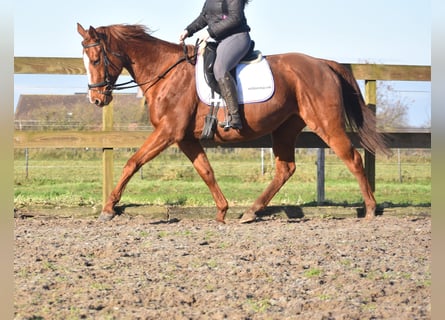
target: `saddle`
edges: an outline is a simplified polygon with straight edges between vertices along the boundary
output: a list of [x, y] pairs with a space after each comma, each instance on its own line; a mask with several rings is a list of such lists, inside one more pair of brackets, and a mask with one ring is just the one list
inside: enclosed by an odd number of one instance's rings
[[[273, 77], [271, 71], [267, 62], [262, 55], [260, 51], [254, 50], [255, 46], [254, 40], [251, 43], [248, 53], [241, 60], [237, 67], [230, 71], [238, 86], [239, 102], [243, 104], [264, 101], [270, 98], [274, 91]], [[209, 111], [206, 116], [203, 131], [201, 135], [201, 139], [212, 139], [216, 130], [217, 118], [218, 109], [225, 104], [222, 98], [219, 86], [215, 78], [213, 69], [216, 57], [216, 53], [218, 44], [215, 42], [208, 42], [205, 47], [201, 57], [198, 59], [196, 72], [198, 97], [203, 101], [209, 105]], [[225, 108], [225, 122], [227, 122], [228, 116], [227, 108]], [[226, 126], [223, 130], [229, 130]]]
[[[216, 93], [221, 94], [219, 86], [215, 78], [213, 70], [214, 65], [216, 58], [217, 53], [216, 52], [218, 44], [217, 42], [207, 42], [203, 56], [204, 78], [211, 89]], [[261, 52], [257, 50], [254, 50], [255, 46], [255, 41], [251, 40], [250, 48], [247, 54], [241, 59], [241, 63], [247, 64], [256, 62], [261, 60], [262, 56]], [[235, 80], [235, 70], [231, 70], [232, 75]]]

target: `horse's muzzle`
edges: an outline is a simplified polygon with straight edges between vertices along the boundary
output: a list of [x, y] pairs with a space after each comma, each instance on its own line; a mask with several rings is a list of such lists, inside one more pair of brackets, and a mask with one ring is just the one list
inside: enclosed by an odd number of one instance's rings
[[105, 105], [104, 101], [99, 99], [95, 99], [94, 102], [95, 105], [99, 107], [103, 107]]
[[111, 93], [105, 93], [94, 91], [90, 91], [90, 93], [89, 97], [90, 103], [94, 104], [99, 107], [103, 107], [111, 103], [113, 96], [112, 97]]

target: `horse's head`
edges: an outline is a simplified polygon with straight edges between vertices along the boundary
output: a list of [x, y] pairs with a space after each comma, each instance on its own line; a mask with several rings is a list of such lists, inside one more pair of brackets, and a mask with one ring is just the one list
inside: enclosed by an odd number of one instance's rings
[[82, 44], [83, 48], [83, 57], [86, 70], [88, 77], [88, 95], [90, 102], [98, 106], [102, 107], [109, 104], [112, 100], [112, 93], [113, 87], [117, 79], [123, 68], [121, 59], [120, 59], [118, 54], [113, 53], [109, 47], [108, 39], [105, 33], [102, 33], [90, 26], [89, 30], [85, 30], [78, 22], [77, 27], [79, 33], [83, 38]]

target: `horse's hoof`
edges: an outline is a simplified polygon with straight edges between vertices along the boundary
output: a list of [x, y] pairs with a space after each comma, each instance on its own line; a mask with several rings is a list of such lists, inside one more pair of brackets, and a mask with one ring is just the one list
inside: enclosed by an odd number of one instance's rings
[[102, 212], [100, 216], [98, 217], [98, 221], [103, 222], [111, 221], [113, 219], [115, 215], [114, 213], [110, 213]]
[[376, 210], [375, 207], [368, 207], [370, 208], [366, 208], [365, 219], [365, 220], [370, 221], [374, 219]]
[[220, 223], [225, 224], [226, 222], [225, 223], [225, 218], [226, 212], [224, 211], [219, 211], [216, 215], [216, 221]]
[[255, 221], [257, 217], [255, 213], [245, 213], [242, 217], [239, 222], [241, 224], [250, 223]]

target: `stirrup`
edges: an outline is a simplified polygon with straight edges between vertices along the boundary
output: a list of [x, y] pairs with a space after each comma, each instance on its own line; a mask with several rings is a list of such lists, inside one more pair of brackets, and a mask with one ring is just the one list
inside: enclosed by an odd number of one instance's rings
[[220, 122], [218, 124], [220, 128], [221, 126], [224, 130], [225, 131], [229, 131], [232, 127], [229, 121], [228, 120], [224, 120], [226, 121]]
[[231, 129], [237, 130], [241, 130], [242, 129], [242, 125], [240, 126], [234, 126], [227, 120], [223, 122], [219, 122], [218, 125], [224, 129], [224, 131], [229, 131]]

